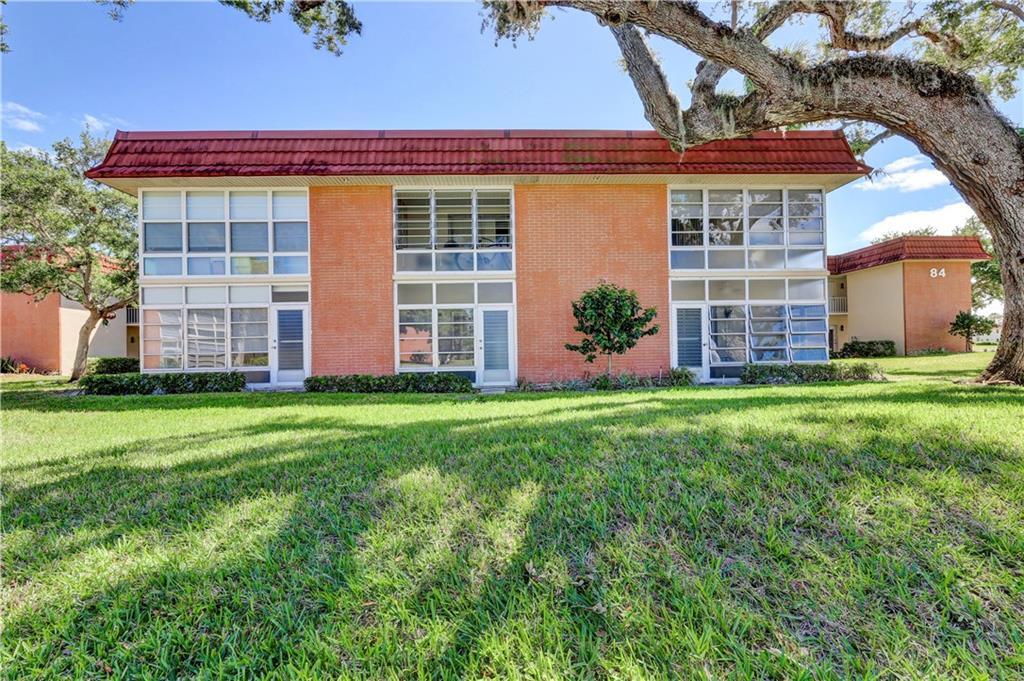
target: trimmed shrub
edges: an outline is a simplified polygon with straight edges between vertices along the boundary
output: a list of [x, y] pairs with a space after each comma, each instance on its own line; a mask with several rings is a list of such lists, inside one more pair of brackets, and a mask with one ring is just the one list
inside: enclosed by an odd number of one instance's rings
[[140, 370], [139, 359], [130, 357], [98, 357], [89, 359], [87, 365], [87, 373], [92, 374], [111, 374], [138, 373]]
[[906, 354], [913, 357], [924, 356], [943, 356], [951, 353], [943, 347], [926, 347]]
[[894, 341], [890, 340], [861, 340], [854, 338], [843, 345], [838, 356], [845, 358], [866, 358], [889, 357], [896, 356], [896, 345]]
[[886, 381], [884, 374], [878, 365], [863, 362], [848, 364], [833, 363], [823, 364], [746, 364], [743, 368], [740, 379], [744, 384], [793, 384], [850, 381]]
[[625, 372], [616, 375], [602, 374], [592, 377], [537, 384], [521, 380], [517, 389], [526, 392], [567, 391], [580, 391], [595, 390], [602, 391], [694, 385], [696, 381], [692, 372], [684, 368], [670, 369], [667, 374], [649, 375], [641, 375]]
[[238, 372], [225, 372], [179, 373], [145, 374], [140, 373], [102, 374], [87, 374], [77, 383], [86, 394], [101, 395], [138, 395], [225, 392], [238, 392], [244, 390], [246, 383], [244, 375]]
[[437, 373], [403, 373], [378, 376], [365, 374], [312, 376], [305, 379], [304, 384], [306, 391], [311, 392], [385, 393], [467, 393], [473, 391], [472, 383], [468, 378], [454, 373], [439, 372]]

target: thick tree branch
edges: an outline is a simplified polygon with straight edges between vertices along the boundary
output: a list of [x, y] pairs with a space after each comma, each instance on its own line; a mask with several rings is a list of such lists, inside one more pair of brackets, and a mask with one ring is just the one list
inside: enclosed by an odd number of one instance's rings
[[[784, 25], [787, 20], [799, 9], [799, 3], [785, 1], [774, 4], [757, 19], [749, 30], [758, 39], [762, 41]], [[694, 99], [700, 98], [705, 100], [705, 104], [710, 103], [714, 95], [718, 85], [729, 68], [719, 63], [702, 61], [697, 66], [697, 72], [696, 77], [691, 87], [691, 92]], [[730, 29], [736, 30], [735, 18]]]
[[639, 94], [645, 109], [645, 116], [658, 132], [676, 146], [682, 146], [685, 141], [685, 132], [682, 127], [680, 103], [670, 87], [666, 76], [643, 35], [635, 26], [628, 24], [610, 26], [624, 59], [627, 70]]
[[990, 5], [994, 7], [1010, 13], [1014, 15], [1022, 21], [1024, 21], [1024, 6], [1019, 5], [1012, 2], [997, 0], [989, 0]]

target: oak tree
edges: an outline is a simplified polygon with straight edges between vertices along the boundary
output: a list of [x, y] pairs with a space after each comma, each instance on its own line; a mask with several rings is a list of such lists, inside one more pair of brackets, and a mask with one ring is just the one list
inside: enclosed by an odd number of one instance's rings
[[53, 154], [39, 154], [28, 151], [11, 151], [0, 141], [0, 166], [3, 172], [3, 191], [0, 195], [0, 238], [3, 244], [3, 263], [0, 281], [3, 291], [27, 294], [40, 300], [50, 295], [60, 295], [81, 305], [89, 313], [79, 332], [71, 380], [76, 380], [84, 373], [90, 344], [97, 327], [137, 300], [137, 240], [134, 198], [86, 179], [83, 173], [102, 159], [110, 141], [94, 137], [86, 129], [77, 144], [67, 139], [54, 145]]

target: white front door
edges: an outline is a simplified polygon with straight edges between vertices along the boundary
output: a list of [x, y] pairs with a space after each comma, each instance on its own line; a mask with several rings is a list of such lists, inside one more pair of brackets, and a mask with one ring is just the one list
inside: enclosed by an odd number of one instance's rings
[[686, 304], [673, 306], [672, 337], [672, 350], [673, 366], [686, 368], [693, 372], [698, 381], [705, 382], [709, 380], [708, 357], [707, 306], [703, 304]]
[[309, 366], [309, 350], [308, 309], [303, 306], [280, 306], [272, 308], [273, 316], [271, 335], [271, 382], [275, 384], [300, 384], [308, 374]]
[[478, 322], [477, 327], [477, 385], [510, 385], [515, 382], [514, 317], [514, 309], [510, 306], [477, 306]]

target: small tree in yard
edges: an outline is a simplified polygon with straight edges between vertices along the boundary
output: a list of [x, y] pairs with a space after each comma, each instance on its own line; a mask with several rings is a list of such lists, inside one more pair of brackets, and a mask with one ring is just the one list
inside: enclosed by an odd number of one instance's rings
[[949, 334], [966, 338], [966, 348], [968, 352], [972, 351], [973, 338], [979, 335], [983, 335], [992, 332], [995, 327], [995, 323], [992, 319], [966, 311], [960, 311], [950, 325]]
[[640, 338], [658, 333], [658, 325], [650, 325], [656, 316], [656, 308], [642, 308], [635, 291], [619, 287], [610, 283], [603, 283], [581, 294], [579, 299], [572, 303], [573, 314], [576, 320], [575, 330], [585, 336], [579, 344], [566, 343], [565, 349], [582, 354], [586, 362], [593, 363], [599, 354], [607, 356], [607, 373], [611, 374], [613, 354], [623, 354], [636, 345]]
[[83, 132], [77, 145], [68, 139], [54, 145], [54, 153], [44, 155], [10, 150], [0, 141], [0, 167], [3, 173], [3, 191], [0, 197], [0, 241], [3, 245], [3, 259], [0, 280], [3, 291], [27, 294], [39, 300], [57, 293], [82, 305], [89, 314], [80, 330], [71, 379], [76, 380], [84, 373], [90, 343], [97, 326], [114, 317], [114, 313], [137, 300], [137, 243], [134, 198], [85, 179], [84, 172], [102, 159], [110, 142], [92, 136], [87, 129]]

